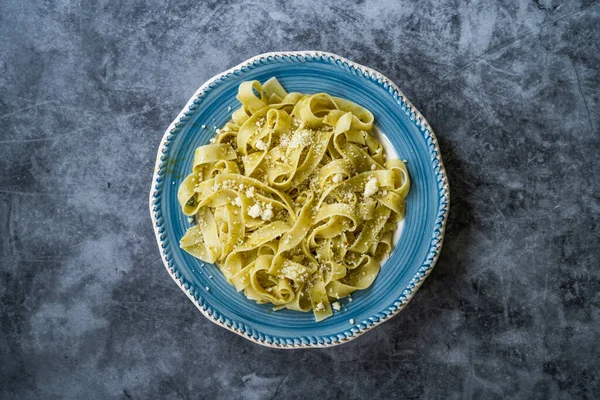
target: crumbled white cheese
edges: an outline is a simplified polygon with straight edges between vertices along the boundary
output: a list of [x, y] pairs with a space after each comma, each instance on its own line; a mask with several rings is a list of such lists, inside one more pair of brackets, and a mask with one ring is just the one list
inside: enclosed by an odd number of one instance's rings
[[343, 175], [340, 173], [333, 175], [333, 182], [337, 184], [338, 183], [340, 183], [343, 179]]
[[374, 164], [371, 165], [371, 170], [375, 170], [376, 169], [376, 165]]
[[351, 319], [349, 320], [350, 324], [354, 324], [355, 322], [355, 320], [353, 319]]
[[341, 310], [341, 306], [339, 302], [336, 302], [332, 303], [332, 306], [335, 311], [339, 311]]
[[261, 219], [265, 221], [271, 220], [274, 214], [273, 211], [273, 207], [271, 204], [267, 204], [265, 209], [262, 212]]
[[257, 201], [253, 206], [248, 209], [248, 214], [253, 218], [258, 218], [262, 213], [263, 212], [260, 206]]
[[230, 105], [227, 110], [230, 111], [232, 110], [232, 108]]
[[349, 302], [352, 302], [353, 300], [350, 296], [348, 299]]
[[202, 127], [200, 128], [205, 129], [206, 128], [206, 124], [204, 124], [200, 126]]
[[315, 306], [315, 309], [316, 311], [320, 311], [325, 309], [325, 307], [322, 302], [320, 302]]
[[364, 195], [365, 198], [370, 197], [376, 193], [379, 189], [378, 182], [376, 178], [371, 178], [369, 180], [365, 186]]
[[267, 149], [267, 144], [262, 140], [260, 139], [256, 141], [255, 146], [258, 150], [263, 150], [263, 151]]
[[263, 221], [264, 220], [267, 221], [272, 219], [273, 215], [274, 215], [272, 210], [266, 209], [268, 210], [264, 210], [261, 217]]
[[216, 141], [216, 137], [215, 139], [214, 137], [210, 139], [210, 143], [214, 144]]
[[242, 200], [239, 196], [235, 198], [234, 203], [236, 206], [241, 207], [242, 207]]
[[255, 193], [254, 192], [254, 187], [252, 186], [246, 190], [246, 196], [249, 198], [253, 198]]

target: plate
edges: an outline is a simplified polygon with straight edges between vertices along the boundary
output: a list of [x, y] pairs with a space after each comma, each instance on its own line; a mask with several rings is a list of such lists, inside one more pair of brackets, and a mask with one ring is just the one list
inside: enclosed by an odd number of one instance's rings
[[[406, 306], [435, 264], [440, 253], [449, 207], [449, 186], [435, 135], [423, 116], [414, 108], [394, 83], [380, 73], [336, 55], [317, 51], [267, 53], [256, 56], [212, 78], [200, 87], [165, 133], [159, 147], [149, 200], [152, 221], [163, 262], [172, 278], [202, 313], [211, 321], [261, 345], [280, 348], [326, 347], [346, 343], [391, 318]], [[183, 214], [177, 201], [177, 189], [190, 170], [195, 147], [208, 143], [216, 127], [222, 127], [230, 118], [231, 110], [240, 106], [236, 96], [238, 86], [242, 81], [253, 80], [265, 81], [274, 75], [288, 92], [296, 91], [306, 93], [324, 92], [351, 100], [367, 108], [374, 114], [376, 128], [384, 134], [400, 157], [406, 160], [411, 180], [411, 190], [406, 200], [407, 208], [403, 229], [395, 248], [371, 288], [353, 293], [353, 301], [342, 300], [342, 311], [317, 324], [312, 314], [287, 310], [273, 311], [270, 305], [260, 305], [247, 299], [227, 282], [215, 265], [206, 264], [181, 250], [177, 244], [191, 224]]]

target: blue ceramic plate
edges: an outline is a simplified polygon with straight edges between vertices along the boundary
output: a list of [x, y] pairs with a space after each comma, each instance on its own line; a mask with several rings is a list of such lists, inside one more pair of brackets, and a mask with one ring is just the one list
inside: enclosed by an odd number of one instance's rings
[[[345, 343], [389, 319], [406, 305], [434, 266], [440, 252], [449, 206], [449, 188], [436, 137], [426, 121], [392, 82], [380, 73], [335, 55], [323, 52], [304, 51], [262, 54], [208, 80], [194, 95], [166, 132], [159, 147], [150, 195], [150, 211], [161, 255], [169, 274], [208, 319], [259, 344], [278, 348], [323, 347]], [[353, 293], [353, 301], [342, 300], [343, 310], [319, 323], [314, 321], [313, 314], [284, 310], [273, 312], [270, 305], [259, 305], [247, 299], [228, 284], [216, 266], [205, 264], [181, 250], [177, 243], [191, 224], [182, 213], [177, 200], [177, 189], [184, 178], [191, 170], [194, 150], [214, 136], [214, 126], [220, 127], [230, 119], [231, 110], [240, 106], [236, 98], [238, 85], [245, 80], [265, 81], [274, 75], [287, 90], [308, 93], [323, 92], [352, 100], [373, 112], [377, 128], [383, 132], [401, 158], [406, 159], [411, 181], [404, 227], [394, 250], [371, 288]]]

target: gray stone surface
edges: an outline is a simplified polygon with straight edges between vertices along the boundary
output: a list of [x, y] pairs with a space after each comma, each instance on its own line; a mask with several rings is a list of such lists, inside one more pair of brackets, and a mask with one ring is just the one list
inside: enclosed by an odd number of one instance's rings
[[[349, 1], [288, 1], [86, 2], [9, 0], [0, 2], [0, 395], [8, 399], [73, 398], [238, 398], [243, 399], [354, 398], [591, 398], [600, 394], [600, 161], [600, 44], [600, 5], [593, 1]], [[313, 48], [333, 52], [377, 69], [396, 81], [437, 132], [451, 182], [452, 206], [444, 249], [438, 265], [410, 305], [393, 320], [345, 346], [323, 350], [278, 351], [260, 347], [205, 320], [170, 279], [159, 258], [146, 205], [157, 146], [164, 131], [195, 90], [208, 78], [260, 52]]]

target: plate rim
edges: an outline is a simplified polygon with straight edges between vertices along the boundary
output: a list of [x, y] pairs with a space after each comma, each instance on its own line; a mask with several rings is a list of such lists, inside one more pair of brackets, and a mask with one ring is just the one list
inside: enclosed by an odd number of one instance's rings
[[[208, 320], [253, 342], [267, 347], [283, 349], [314, 348], [325, 348], [347, 343], [387, 321], [402, 311], [414, 296], [435, 265], [441, 252], [450, 205], [450, 195], [447, 175], [442, 159], [437, 137], [424, 117], [405, 96], [395, 83], [378, 71], [332, 53], [323, 51], [304, 50], [270, 52], [257, 55], [242, 62], [235, 66], [208, 79], [192, 96], [164, 133], [158, 149], [149, 196], [149, 206], [153, 228], [163, 264], [171, 277], [192, 302]], [[162, 191], [170, 141], [179, 130], [191, 117], [199, 105], [195, 103], [203, 97], [214, 83], [228, 76], [241, 72], [253, 65], [277, 60], [277, 57], [295, 59], [298, 63], [318, 60], [329, 61], [354, 74], [373, 81], [388, 91], [394, 98], [400, 108], [404, 102], [406, 106], [405, 112], [422, 132], [430, 150], [432, 168], [437, 179], [439, 206], [433, 229], [433, 234], [426, 258], [394, 304], [377, 313], [385, 315], [367, 318], [364, 322], [357, 322], [349, 329], [334, 336], [309, 336], [307, 342], [295, 337], [276, 337], [264, 334], [264, 340], [256, 334], [257, 329], [249, 329], [243, 324], [229, 324], [217, 315], [221, 312], [211, 310], [196, 298], [203, 299], [200, 293], [192, 293], [190, 285], [180, 279], [181, 274], [172, 267], [168, 259], [168, 245], [162, 237], [165, 231], [162, 213], [160, 207]]]

